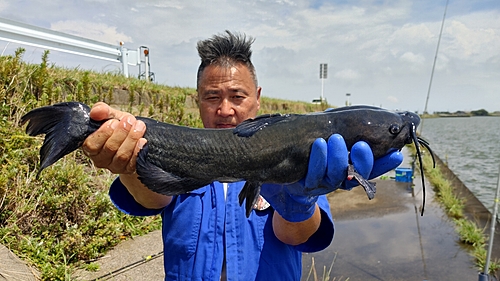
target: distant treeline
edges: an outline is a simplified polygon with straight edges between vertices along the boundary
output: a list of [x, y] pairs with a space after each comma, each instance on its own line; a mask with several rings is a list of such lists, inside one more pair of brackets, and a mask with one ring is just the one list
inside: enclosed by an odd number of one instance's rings
[[458, 111], [454, 112], [444, 111], [438, 111], [433, 113], [436, 115], [445, 117], [449, 116], [460, 117], [483, 116], [500, 116], [500, 111], [496, 111], [491, 113], [484, 109], [478, 109], [480, 110], [466, 111]]

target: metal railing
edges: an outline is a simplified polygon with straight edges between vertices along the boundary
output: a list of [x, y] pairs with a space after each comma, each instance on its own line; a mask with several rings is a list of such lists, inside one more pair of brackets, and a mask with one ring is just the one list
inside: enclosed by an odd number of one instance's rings
[[[54, 50], [79, 55], [110, 61], [121, 62], [122, 66], [122, 74], [127, 77], [129, 76], [128, 69], [128, 65], [136, 66], [142, 63], [146, 63], [146, 70], [145, 79], [150, 80], [149, 65], [149, 48], [142, 46], [135, 50], [129, 50], [124, 46], [122, 41], [118, 47], [113, 45], [68, 34], [34, 26], [6, 19], [0, 18], [0, 40], [17, 43]], [[143, 52], [145, 59], [141, 60], [141, 54], [140, 49], [148, 50]]]

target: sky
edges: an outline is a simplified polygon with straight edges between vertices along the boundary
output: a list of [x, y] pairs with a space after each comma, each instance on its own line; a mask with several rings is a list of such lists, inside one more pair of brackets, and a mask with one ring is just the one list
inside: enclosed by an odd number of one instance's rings
[[[0, 17], [117, 46], [121, 41], [129, 50], [145, 46], [149, 47], [151, 71], [155, 74], [155, 83], [172, 86], [195, 87], [197, 69], [200, 61], [196, 49], [196, 43], [226, 30], [242, 33], [255, 38], [252, 60], [256, 68], [258, 80], [263, 96], [290, 100], [311, 101], [320, 97], [322, 92], [328, 103], [335, 106], [344, 106], [346, 102], [379, 106], [393, 110], [424, 111], [445, 7], [446, 0], [393, 1], [371, 0], [243, 0], [239, 1], [207, 0], [134, 1], [126, 0], [58, 0], [44, 1], [0, 0]], [[500, 0], [449, 0], [427, 106], [427, 112], [470, 110], [500, 111]], [[49, 59], [52, 64], [63, 67], [119, 72], [121, 64], [51, 50]], [[3, 55], [11, 55], [18, 46], [26, 48], [23, 60], [39, 64], [43, 49], [0, 40], [0, 49]], [[328, 63], [328, 76], [323, 81], [319, 78], [320, 63]], [[130, 67], [130, 75], [138, 75], [138, 68]]]

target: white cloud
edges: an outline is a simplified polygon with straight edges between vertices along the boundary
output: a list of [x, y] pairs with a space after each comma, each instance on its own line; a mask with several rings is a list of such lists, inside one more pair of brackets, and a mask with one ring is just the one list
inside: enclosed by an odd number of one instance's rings
[[347, 80], [354, 80], [358, 79], [360, 75], [359, 76], [358, 72], [351, 69], [346, 69], [339, 71], [334, 74], [334, 77], [338, 79]]
[[397, 97], [393, 96], [389, 96], [386, 98], [389, 102], [394, 103], [398, 103], [399, 101]]
[[101, 23], [95, 23], [86, 21], [78, 20], [68, 20], [64, 21], [59, 21], [55, 22], [51, 25], [51, 29], [53, 30], [70, 34], [111, 44], [115, 44], [118, 45], [121, 41], [129, 43], [133, 43], [133, 39], [129, 36], [117, 31], [116, 27], [111, 26]]
[[10, 6], [10, 3], [9, 2], [5, 0], [1, 0], [0, 3], [0, 11], [2, 11], [6, 9]]
[[409, 51], [415, 51], [430, 48], [428, 47], [434, 46], [434, 49], [437, 42], [437, 34], [431, 32], [428, 25], [421, 23], [419, 24], [406, 24], [401, 27], [395, 29], [393, 33], [389, 37], [388, 41], [383, 45], [386, 45], [390, 52], [393, 56], [397, 57], [401, 55], [401, 53], [406, 53]]
[[413, 71], [417, 71], [421, 70], [424, 65], [425, 61], [426, 63], [425, 57], [421, 54], [415, 54], [411, 52], [406, 52], [400, 56], [399, 60], [407, 67]]
[[500, 26], [485, 26], [479, 27], [473, 25], [465, 21], [454, 20], [450, 22], [446, 29], [446, 32], [449, 37], [449, 44], [445, 50], [452, 56], [459, 59], [470, 59], [476, 62], [483, 62], [489, 60], [492, 56], [496, 56], [494, 50], [500, 50]]

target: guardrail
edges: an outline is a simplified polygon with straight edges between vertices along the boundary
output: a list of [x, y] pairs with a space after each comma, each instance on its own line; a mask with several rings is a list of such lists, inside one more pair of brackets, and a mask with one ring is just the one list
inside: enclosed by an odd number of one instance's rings
[[[79, 55], [105, 60], [117, 62], [121, 62], [122, 66], [122, 74], [128, 77], [128, 65], [136, 66], [145, 63], [145, 76], [146, 80], [150, 80], [149, 63], [149, 48], [142, 46], [136, 50], [129, 50], [123, 46], [123, 42], [116, 46], [84, 38], [18, 22], [6, 19], [0, 18], [0, 40], [2, 40], [44, 48]], [[145, 60], [141, 60], [141, 54], [140, 50], [145, 48], [144, 52]]]

